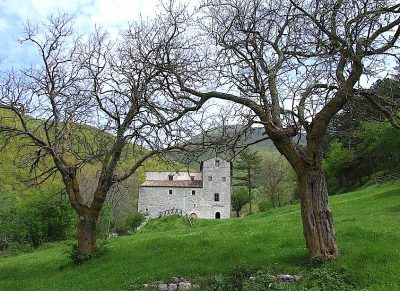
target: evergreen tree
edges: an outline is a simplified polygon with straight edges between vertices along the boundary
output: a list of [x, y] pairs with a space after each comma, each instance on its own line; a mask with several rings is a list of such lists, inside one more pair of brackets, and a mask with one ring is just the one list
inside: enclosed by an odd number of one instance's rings
[[256, 151], [252, 151], [248, 149], [239, 154], [238, 158], [235, 162], [235, 168], [234, 181], [235, 179], [234, 186], [242, 186], [247, 188], [248, 192], [249, 212], [252, 213], [252, 203], [253, 199], [252, 190], [257, 187], [256, 182], [256, 177], [259, 172], [261, 168], [262, 156]]

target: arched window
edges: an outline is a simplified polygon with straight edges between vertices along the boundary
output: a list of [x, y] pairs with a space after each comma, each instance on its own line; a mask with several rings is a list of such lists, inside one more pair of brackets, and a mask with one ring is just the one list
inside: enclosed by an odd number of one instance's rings
[[220, 219], [221, 217], [221, 216], [220, 212], [216, 212], [215, 215], [215, 219]]
[[172, 194], [174, 192], [171, 190], [169, 190], [169, 194]]

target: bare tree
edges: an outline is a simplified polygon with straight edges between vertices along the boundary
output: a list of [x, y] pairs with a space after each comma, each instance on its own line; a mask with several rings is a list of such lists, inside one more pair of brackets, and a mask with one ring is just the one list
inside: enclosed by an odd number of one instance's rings
[[[131, 177], [146, 160], [154, 156], [167, 158], [164, 154], [169, 150], [182, 147], [182, 142], [193, 129], [188, 127], [190, 121], [181, 119], [185, 114], [199, 108], [200, 104], [163, 91], [165, 78], [158, 71], [159, 63], [164, 57], [164, 45], [173, 33], [160, 23], [153, 21], [132, 23], [123, 35], [113, 41], [105, 31], [98, 29], [91, 36], [77, 36], [73, 30], [73, 19], [63, 14], [48, 19], [43, 25], [37, 26], [26, 24], [23, 42], [37, 49], [40, 62], [20, 71], [13, 70], [3, 75], [1, 81], [0, 109], [2, 113], [0, 123], [0, 132], [9, 142], [18, 139], [20, 144], [18, 158], [20, 166], [29, 167], [38, 184], [60, 174], [71, 205], [79, 216], [78, 231], [78, 248], [81, 253], [93, 253], [96, 249], [96, 223], [108, 193], [117, 184]], [[78, 173], [90, 169], [98, 171], [92, 194], [83, 193]], [[93, 198], [85, 202], [85, 197]]]
[[259, 174], [257, 178], [260, 184], [263, 188], [265, 194], [271, 200], [273, 209], [274, 208], [281, 205], [281, 197], [284, 190], [283, 185], [285, 181], [288, 177], [290, 170], [289, 166], [285, 160], [280, 156], [273, 155], [266, 157], [261, 165], [262, 170]]
[[[241, 1], [237, 0], [209, 0], [203, 2], [195, 17], [184, 14], [182, 8], [166, 7], [170, 15], [170, 25], [184, 32], [169, 42], [168, 59], [165, 69], [171, 76], [170, 87], [178, 88], [189, 96], [205, 99], [217, 98], [241, 105], [243, 115], [264, 127], [265, 132], [296, 172], [301, 196], [301, 207], [304, 233], [310, 260], [319, 257], [331, 259], [338, 255], [335, 229], [331, 211], [328, 205], [328, 193], [325, 176], [322, 167], [322, 144], [329, 122], [356, 93], [361, 95], [385, 115], [395, 126], [399, 126], [398, 117], [370, 90], [364, 86], [366, 80], [384, 73], [390, 65], [390, 58], [398, 55], [397, 45], [400, 32], [400, 4], [389, 0], [339, 1], [293, 0], [280, 1], [270, 0]], [[305, 135], [307, 145], [301, 146], [293, 138]]]

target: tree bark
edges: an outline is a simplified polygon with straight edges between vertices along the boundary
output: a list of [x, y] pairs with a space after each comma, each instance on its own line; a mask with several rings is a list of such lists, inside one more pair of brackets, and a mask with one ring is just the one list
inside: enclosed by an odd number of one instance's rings
[[96, 251], [97, 247], [97, 243], [96, 228], [98, 215], [95, 215], [91, 213], [85, 213], [79, 217], [78, 230], [78, 248], [81, 254], [92, 254]]
[[336, 240], [336, 235], [331, 211], [328, 205], [328, 191], [325, 177], [322, 165], [322, 151], [321, 140], [317, 137], [308, 136], [307, 141], [307, 146], [305, 150], [300, 150], [290, 142], [289, 137], [284, 137], [273, 140], [276, 147], [286, 158], [292, 166], [296, 173], [298, 182], [301, 204], [301, 211], [303, 226], [303, 232], [306, 242], [306, 246], [308, 250], [308, 255], [311, 262], [319, 258], [326, 260], [331, 260], [338, 256], [338, 248]]
[[328, 193], [325, 176], [321, 166], [316, 169], [304, 168], [302, 173], [297, 173], [301, 198], [301, 210], [303, 225], [303, 231], [305, 238], [307, 248], [309, 252], [309, 257], [310, 261], [320, 258], [328, 260], [333, 259], [338, 256], [338, 250], [334, 225], [333, 220], [332, 213], [328, 205]]

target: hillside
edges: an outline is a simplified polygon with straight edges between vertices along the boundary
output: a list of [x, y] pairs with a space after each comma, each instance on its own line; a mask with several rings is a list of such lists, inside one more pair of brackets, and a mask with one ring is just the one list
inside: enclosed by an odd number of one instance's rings
[[[30, 254], [0, 259], [0, 290], [125, 290], [130, 288], [131, 284], [152, 282], [158, 280], [166, 280], [174, 276], [184, 276], [194, 278], [216, 274], [225, 274], [237, 266], [255, 265], [271, 268], [277, 272], [296, 274], [304, 274], [310, 270], [307, 265], [298, 204], [238, 219], [222, 220], [197, 220], [192, 229], [179, 218], [169, 218], [150, 221], [140, 232], [134, 235], [111, 240], [108, 246], [110, 250], [101, 257], [93, 260], [79, 267], [72, 266], [65, 257], [65, 253], [69, 248], [66, 243], [54, 244]], [[338, 260], [324, 266], [322, 270], [341, 270], [352, 283], [355, 289], [378, 290], [400, 290], [398, 272], [400, 231], [398, 225], [400, 210], [400, 183], [379, 186], [369, 186], [350, 193], [331, 197], [331, 203], [337, 228], [337, 235], [341, 254]]]
[[[1, 187], [0, 192], [6, 192], [15, 194], [21, 196], [29, 194], [32, 189], [32, 183], [28, 182], [33, 176], [29, 173], [29, 163], [23, 167], [17, 167], [20, 157], [27, 151], [18, 149], [22, 142], [20, 139], [13, 139], [10, 143], [6, 143], [4, 137], [0, 136], [0, 183]], [[153, 157], [146, 161], [136, 172], [130, 179], [129, 184], [135, 186], [130, 191], [137, 194], [137, 185], [144, 181], [146, 171], [167, 170], [173, 170], [187, 168], [179, 163], [173, 165]], [[94, 127], [85, 125], [76, 125], [80, 128], [79, 132], [83, 134], [91, 140], [96, 138], [99, 139], [112, 141], [113, 136]], [[43, 184], [37, 189], [41, 190], [52, 189], [57, 192], [64, 187], [60, 176], [56, 175], [54, 179], [50, 179]], [[100, 168], [100, 163], [88, 163], [82, 170], [85, 175], [85, 179], [93, 178]], [[128, 169], [135, 162], [138, 157], [134, 156], [130, 151], [127, 145], [124, 155], [126, 158], [119, 167], [122, 169]], [[12, 121], [10, 113], [4, 110], [0, 110], [0, 124], [9, 125]], [[33, 128], [39, 128], [43, 122], [38, 119], [31, 118], [30, 122]], [[51, 166], [53, 162], [49, 159], [44, 162], [47, 167]], [[99, 145], [93, 144], [93, 148]]]

